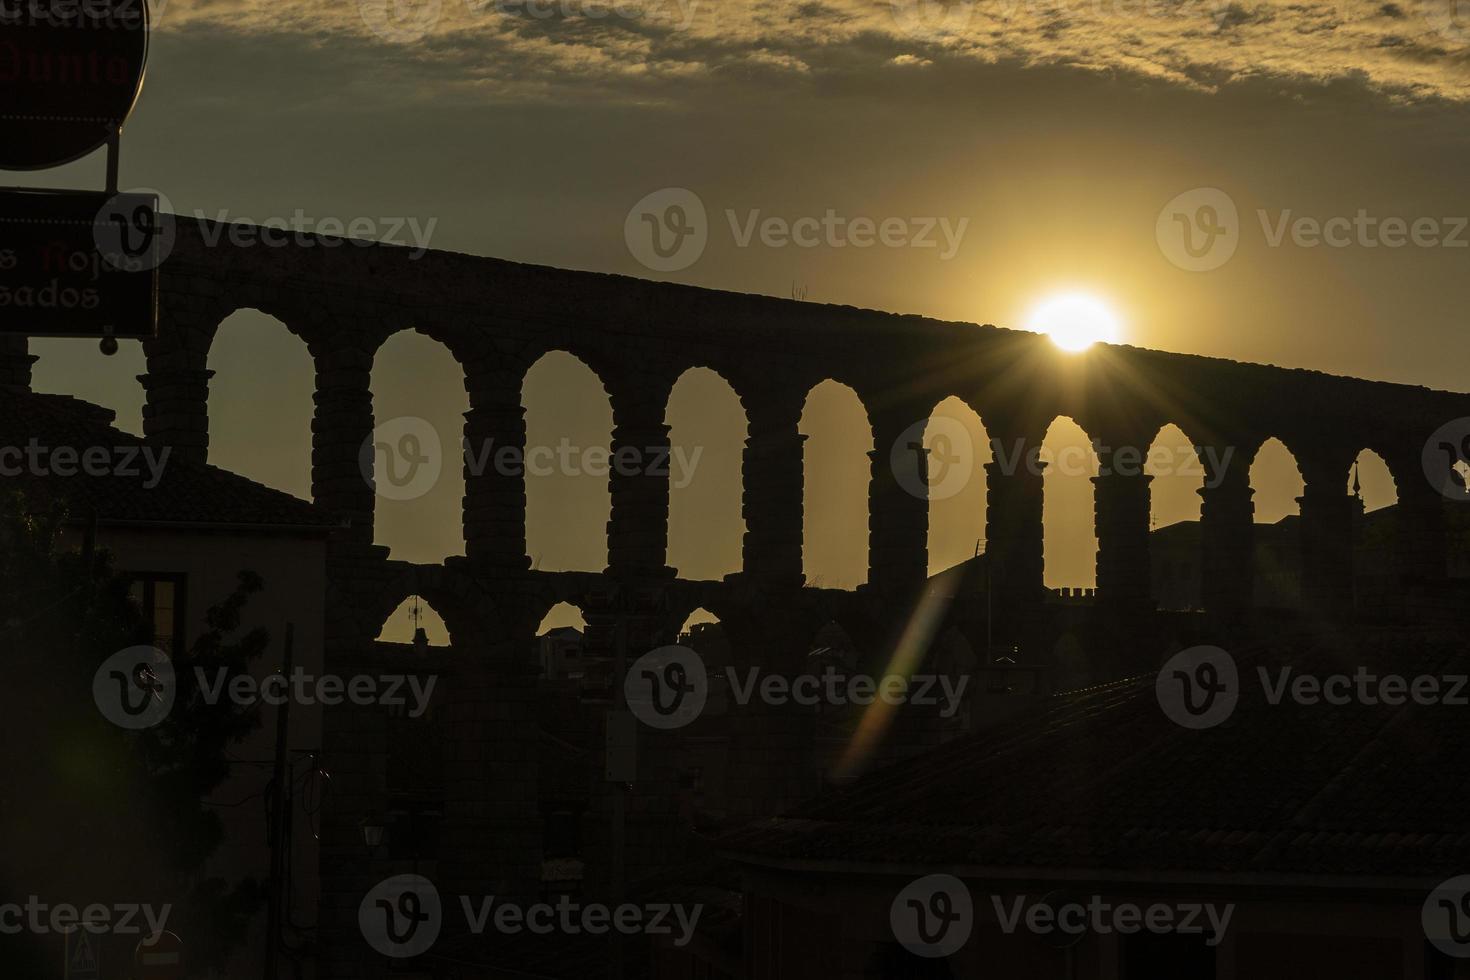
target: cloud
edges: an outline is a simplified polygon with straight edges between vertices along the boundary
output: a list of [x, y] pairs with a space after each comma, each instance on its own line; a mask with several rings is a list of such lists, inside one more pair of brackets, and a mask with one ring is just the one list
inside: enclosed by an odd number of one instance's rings
[[1470, 19], [1461, 25], [1452, 0], [1262, 0], [830, 0], [797, 4], [772, 0], [169, 0], [158, 19], [159, 30], [301, 35], [324, 47], [354, 42], [374, 46], [383, 71], [419, 74], [495, 97], [528, 98], [579, 90], [591, 97], [621, 99], [678, 98], [678, 85], [738, 73], [776, 80], [953, 61], [1063, 67], [1126, 73], [1208, 91], [1265, 77], [1316, 85], [1354, 79], [1394, 101], [1470, 100], [1470, 77], [1464, 69], [1470, 47]]

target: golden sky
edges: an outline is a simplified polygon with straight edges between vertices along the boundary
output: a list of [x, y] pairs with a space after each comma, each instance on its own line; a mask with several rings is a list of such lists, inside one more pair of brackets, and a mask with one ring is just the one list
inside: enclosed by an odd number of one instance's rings
[[[176, 211], [248, 219], [416, 220], [432, 247], [786, 296], [1018, 327], [1045, 296], [1083, 289], [1117, 311], [1126, 343], [1462, 390], [1470, 346], [1463, 313], [1470, 298], [1467, 160], [1470, 23], [1463, 30], [1448, 3], [1233, 3], [1149, 0], [1003, 0], [984, 4], [916, 2], [474, 2], [460, 0], [169, 0], [159, 15], [146, 88], [124, 143], [123, 185], [160, 189]], [[214, 353], [213, 461], [301, 494], [307, 486], [311, 369], [304, 350], [278, 325], [250, 311], [231, 318]], [[738, 561], [738, 452], [744, 421], [714, 378], [682, 382], [671, 415], [676, 439], [705, 449], [691, 484], [675, 493], [670, 560], [689, 574], [720, 575]], [[809, 575], [831, 585], [863, 578], [867, 433], [843, 391], [820, 390], [809, 405]], [[554, 477], [531, 485], [531, 551], [541, 567], [602, 568], [605, 489], [596, 479]], [[423, 416], [454, 442], [465, 400], [452, 358], [419, 335], [403, 334], [373, 375], [379, 417]], [[38, 388], [79, 394], [117, 409], [124, 427], [139, 428], [141, 353], [136, 343], [105, 360], [90, 341], [36, 341]], [[607, 403], [580, 365], [568, 357], [539, 365], [525, 390], [533, 440], [606, 441]], [[624, 225], [638, 201], [671, 187], [693, 192], [707, 214], [707, 244], [698, 260], [678, 270], [653, 270], [628, 246]], [[772, 217], [789, 225], [831, 213], [845, 220], [922, 219], [963, 231], [951, 248], [768, 241], [742, 231]], [[457, 466], [417, 502], [380, 502], [380, 536], [401, 557], [429, 561], [459, 550]], [[1080, 475], [1048, 490], [1048, 581], [1060, 585], [1091, 584], [1090, 485]], [[1208, 268], [1190, 268], [1161, 236], [1172, 206], [1204, 190], [1222, 194], [1236, 213], [1233, 253]], [[983, 481], [978, 474], [934, 508], [931, 550], [937, 568], [970, 555], [983, 528]], [[1272, 520], [1295, 508], [1290, 458], [1261, 464], [1257, 516]], [[1159, 524], [1193, 516], [1196, 480], [1155, 481]], [[95, 158], [25, 183], [96, 185], [102, 164]], [[1376, 231], [1329, 243], [1291, 230], [1357, 219]], [[1396, 243], [1378, 233], [1389, 222], [1430, 222], [1434, 239]], [[1365, 467], [1370, 506], [1393, 497]], [[955, 411], [978, 450], [985, 452], [979, 424]], [[1048, 438], [1059, 448], [1069, 436], [1060, 422]]]

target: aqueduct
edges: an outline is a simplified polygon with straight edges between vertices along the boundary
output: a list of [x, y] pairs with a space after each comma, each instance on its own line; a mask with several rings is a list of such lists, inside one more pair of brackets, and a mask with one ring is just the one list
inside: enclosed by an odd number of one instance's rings
[[[417, 257], [396, 246], [317, 242], [316, 247], [241, 247], [180, 220], [176, 244], [162, 271], [161, 327], [146, 349], [144, 436], [202, 461], [209, 452], [209, 351], [219, 324], [238, 309], [254, 308], [278, 319], [306, 344], [315, 367], [311, 486], [314, 501], [344, 522], [331, 551], [327, 663], [371, 665], [373, 642], [388, 614], [408, 595], [421, 594], [442, 614], [453, 638], [453, 660], [436, 666], [451, 675], [454, 785], [443, 840], [457, 858], [445, 877], [473, 887], [528, 867], [536, 850], [532, 667], [526, 655], [537, 625], [554, 604], [568, 600], [585, 611], [591, 644], [620, 616], [643, 617], [645, 645], [670, 636], [697, 606], [717, 613], [736, 647], [774, 659], [797, 656], [819, 626], [834, 619], [865, 645], [881, 649], [908, 619], [927, 580], [928, 501], [906, 489], [925, 480], [923, 454], [889, 451], [944, 399], [957, 396], [978, 413], [997, 453], [987, 466], [986, 553], [1004, 619], [1019, 630], [1044, 599], [1041, 468], [1005, 463], [1038, 446], [1053, 419], [1068, 415], [1095, 439], [1105, 474], [1094, 479], [1098, 608], [1124, 615], [1148, 615], [1150, 476], [1109, 461], [1145, 453], [1162, 426], [1176, 424], [1201, 452], [1203, 464], [1229, 460], [1200, 490], [1205, 606], [1221, 622], [1243, 613], [1251, 602], [1253, 505], [1248, 470], [1258, 447], [1275, 436], [1296, 456], [1306, 485], [1300, 501], [1303, 594], [1309, 608], [1334, 616], [1350, 608], [1352, 503], [1346, 477], [1360, 449], [1376, 451], [1392, 472], [1399, 493], [1398, 573], [1407, 588], [1434, 589], [1446, 575], [1442, 496], [1424, 475], [1421, 459], [1428, 436], [1450, 419], [1470, 416], [1470, 395], [1113, 345], [1070, 356], [1032, 333], [434, 252]], [[742, 571], [721, 581], [683, 581], [667, 567], [668, 475], [616, 473], [610, 477], [609, 565], [604, 573], [535, 572], [527, 555], [525, 477], [493, 467], [465, 473], [464, 556], [431, 567], [395, 562], [373, 541], [375, 489], [362, 475], [361, 455], [375, 425], [370, 379], [375, 353], [390, 336], [410, 327], [446, 345], [465, 372], [468, 442], [526, 448], [522, 379], [547, 351], [570, 351], [604, 382], [613, 410], [612, 450], [668, 448], [665, 408], [673, 383], [690, 367], [710, 368], [733, 387], [745, 411]], [[803, 438], [797, 427], [808, 391], [828, 378], [852, 387], [864, 405], [874, 438], [869, 487], [869, 582], [853, 593], [811, 588], [803, 580]], [[325, 915], [350, 932], [356, 901], [372, 877], [354, 844], [357, 816], [383, 796], [383, 763], [361, 739], [374, 723], [345, 707], [328, 721], [326, 751], [337, 775], [333, 812], [323, 824]], [[754, 786], [747, 795], [750, 813], [770, 812], [782, 799]], [[0, 370], [29, 377], [29, 358], [11, 343]], [[326, 975], [360, 976], [346, 963]], [[661, 799], [654, 776], [644, 798]]]
[[[896, 474], [888, 448], [946, 397], [957, 396], [977, 412], [999, 453], [988, 469], [987, 549], [1008, 587], [1022, 598], [1041, 590], [1040, 469], [1004, 466], [1018, 446], [1037, 446], [1053, 418], [1071, 416], [1098, 442], [1103, 466], [1119, 454], [1145, 453], [1159, 428], [1174, 422], [1196, 446], [1235, 450], [1225, 473], [1210, 473], [1202, 512], [1211, 609], [1237, 608], [1249, 600], [1251, 505], [1247, 472], [1257, 447], [1274, 435], [1292, 451], [1303, 473], [1304, 573], [1312, 600], [1329, 606], [1342, 601], [1348, 469], [1361, 448], [1376, 451], [1393, 473], [1406, 519], [1400, 556], [1405, 576], [1432, 580], [1443, 559], [1437, 490], [1421, 474], [1424, 441], [1441, 423], [1470, 413], [1470, 397], [1420, 388], [1133, 348], [1100, 346], [1082, 357], [1063, 355], [1036, 334], [533, 266], [436, 251], [416, 258], [397, 246], [240, 248], [182, 221], [175, 250], [163, 270], [162, 328], [147, 352], [145, 435], [197, 459], [208, 457], [208, 352], [218, 324], [237, 309], [254, 308], [276, 317], [305, 342], [316, 367], [312, 478], [313, 500], [349, 522], [348, 541], [371, 545], [374, 489], [361, 478], [360, 454], [374, 427], [369, 377], [375, 352], [393, 333], [412, 328], [442, 342], [463, 368], [470, 401], [464, 436], [472, 443], [525, 448], [521, 380], [546, 351], [568, 350], [597, 372], [614, 409], [613, 449], [668, 447], [664, 408], [675, 379], [692, 366], [713, 369], [734, 388], [748, 416], [743, 511], [747, 529], [739, 580], [701, 588], [713, 602], [726, 589], [799, 590], [802, 586], [802, 440], [796, 428], [807, 392], [826, 378], [843, 382], [859, 394], [874, 433], [869, 518], [869, 590], [881, 596], [903, 595], [926, 577], [926, 501], [903, 489], [921, 474]], [[1136, 602], [1148, 598], [1148, 476], [1121, 468], [1095, 481], [1099, 597], [1106, 602]], [[491, 469], [467, 474], [462, 518], [468, 567], [480, 581], [535, 579], [526, 550], [524, 477]], [[666, 581], [667, 476], [613, 474], [608, 573], [620, 579]], [[500, 603], [503, 628], [522, 620]]]

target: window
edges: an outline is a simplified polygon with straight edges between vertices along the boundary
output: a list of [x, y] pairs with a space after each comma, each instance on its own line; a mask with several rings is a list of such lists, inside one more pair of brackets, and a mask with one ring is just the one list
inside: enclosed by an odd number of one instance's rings
[[131, 573], [130, 595], [138, 605], [152, 636], [152, 645], [170, 656], [188, 649], [185, 634], [186, 590], [186, 577], [180, 574], [141, 573]]

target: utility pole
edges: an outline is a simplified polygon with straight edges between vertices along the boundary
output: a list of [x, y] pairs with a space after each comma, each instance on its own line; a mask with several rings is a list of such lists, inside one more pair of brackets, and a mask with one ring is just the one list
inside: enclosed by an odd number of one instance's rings
[[[627, 784], [620, 781], [613, 784], [612, 844], [612, 897], [614, 911], [622, 904], [625, 890], [626, 860], [625, 850], [626, 838]], [[629, 601], [624, 589], [620, 589], [617, 607], [619, 611], [616, 632], [616, 655], [613, 682], [612, 711], [620, 718], [627, 713], [625, 678], [627, 669]], [[610, 931], [612, 951], [611, 980], [622, 980], [624, 973], [624, 946], [621, 933], [615, 928]]]
[[[264, 974], [265, 980], [276, 980], [280, 939], [287, 845], [283, 840], [290, 787], [290, 771], [287, 762], [290, 698], [283, 698], [278, 710], [272, 781], [273, 788], [268, 827], [268, 841], [271, 852]], [[294, 623], [288, 623], [285, 632], [282, 671], [288, 683], [293, 669]]]

